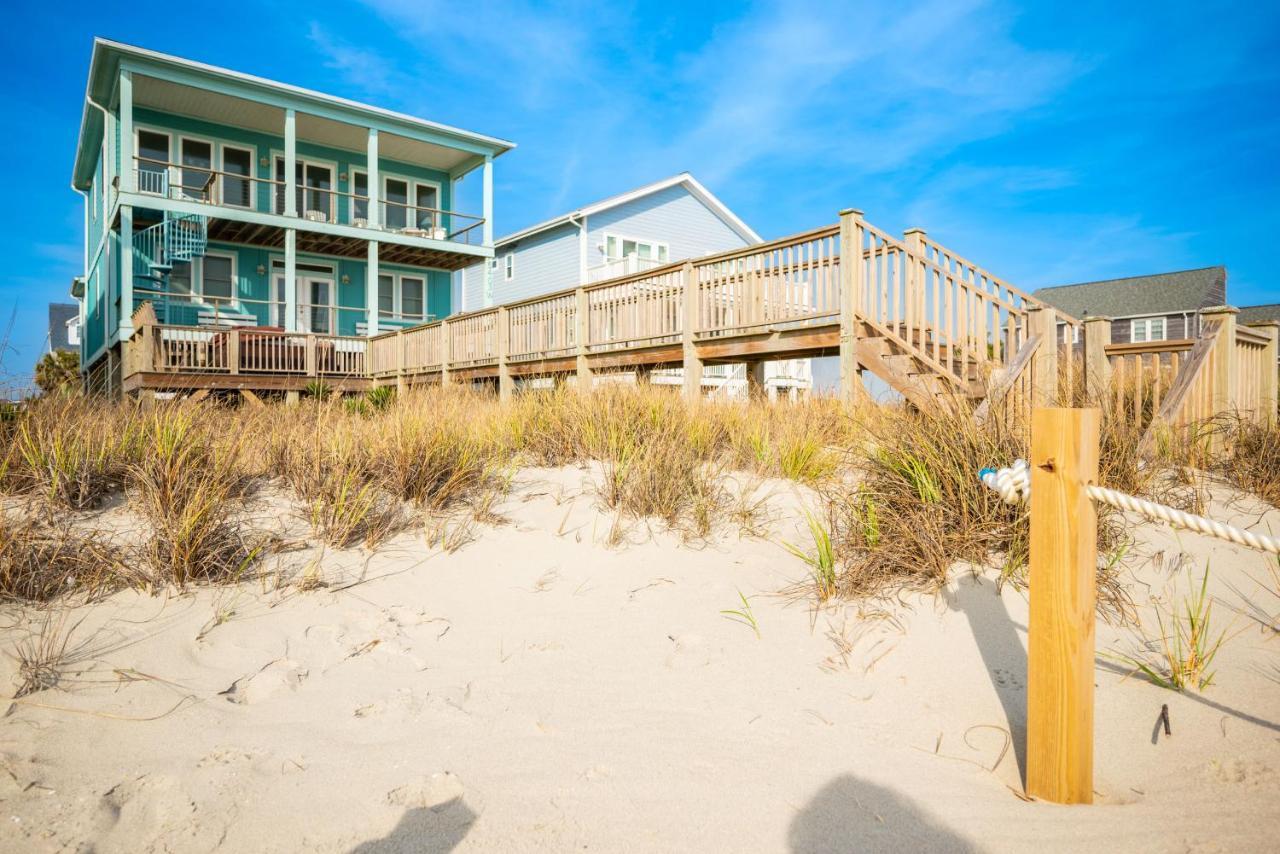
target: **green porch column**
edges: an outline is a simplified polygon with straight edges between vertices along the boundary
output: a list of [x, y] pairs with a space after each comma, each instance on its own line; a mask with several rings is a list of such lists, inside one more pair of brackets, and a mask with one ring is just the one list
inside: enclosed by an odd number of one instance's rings
[[366, 282], [366, 304], [367, 318], [366, 323], [367, 335], [371, 337], [379, 334], [378, 297], [379, 263], [379, 242], [370, 240], [367, 248], [368, 256]]
[[[284, 215], [294, 217], [298, 216], [296, 192], [296, 114], [294, 109], [288, 107], [285, 111], [284, 134], [285, 141], [284, 160], [285, 202]], [[292, 283], [291, 275], [287, 280]]]
[[133, 206], [123, 205], [120, 209], [120, 305], [118, 321], [118, 327], [121, 339], [129, 337], [132, 333], [134, 269], [133, 246]]
[[123, 70], [120, 75], [119, 89], [120, 154], [121, 188], [123, 192], [137, 192], [137, 173], [134, 158], [133, 109], [132, 83], [131, 71]]
[[[288, 228], [285, 232], [285, 263], [284, 276], [285, 280], [284, 295], [284, 314], [285, 330], [290, 331], [298, 331], [297, 281], [296, 276], [296, 229]], [[288, 198], [294, 198], [291, 193]]]
[[[379, 166], [379, 134], [377, 128], [369, 128], [367, 144], [367, 165], [366, 170], [369, 196], [367, 222], [369, 228], [380, 228], [382, 217]], [[376, 252], [376, 244], [371, 244], [371, 252]]]

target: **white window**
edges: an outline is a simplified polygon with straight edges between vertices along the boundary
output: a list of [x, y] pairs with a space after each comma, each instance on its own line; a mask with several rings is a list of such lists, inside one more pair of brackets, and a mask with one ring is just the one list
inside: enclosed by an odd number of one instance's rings
[[[295, 160], [296, 205], [299, 215], [310, 220], [328, 222], [333, 221], [333, 165], [300, 159]], [[283, 155], [277, 155], [275, 159], [276, 202], [275, 207], [276, 213], [283, 214], [285, 210], [285, 176]]]
[[185, 198], [202, 201], [210, 200], [213, 176], [213, 145], [209, 141], [183, 137], [180, 141], [181, 169], [179, 173], [180, 185], [180, 195]]
[[504, 257], [504, 281], [511, 281], [514, 277], [514, 252], [508, 252]]
[[[168, 134], [140, 129], [136, 135], [136, 151], [138, 176], [138, 190], [143, 193], [164, 194], [168, 192], [168, 177], [170, 162], [170, 138]], [[128, 164], [122, 164], [122, 168], [129, 168]]]
[[1166, 327], [1165, 318], [1161, 317], [1148, 318], [1137, 319], [1131, 320], [1131, 342], [1136, 343], [1166, 340]]
[[430, 182], [420, 182], [388, 176], [383, 180], [385, 205], [385, 227], [392, 229], [431, 229], [436, 223], [440, 197], [440, 189], [438, 185]]
[[66, 330], [67, 340], [69, 345], [78, 347], [80, 344], [80, 321], [78, 317], [69, 319], [66, 323]]
[[605, 253], [607, 261], [615, 261], [634, 256], [643, 261], [654, 261], [665, 264], [669, 259], [669, 246], [665, 243], [648, 240], [627, 238], [619, 235], [605, 234]]
[[404, 275], [380, 274], [378, 284], [378, 312], [381, 317], [410, 320], [425, 320], [425, 280], [422, 276]]
[[366, 172], [352, 171], [352, 219], [353, 225], [357, 220], [367, 225], [369, 208], [368, 191], [368, 176]]

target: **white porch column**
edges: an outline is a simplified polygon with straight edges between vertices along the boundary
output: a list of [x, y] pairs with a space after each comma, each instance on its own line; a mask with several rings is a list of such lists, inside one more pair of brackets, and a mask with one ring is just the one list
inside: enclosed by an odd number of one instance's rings
[[285, 231], [284, 305], [284, 314], [285, 330], [290, 331], [298, 331], [298, 311], [296, 277], [296, 230], [288, 227]]
[[121, 187], [124, 192], [136, 192], [137, 182], [136, 164], [134, 159], [132, 78], [130, 70], [121, 70], [119, 89], [120, 153]]
[[482, 214], [484, 221], [482, 229], [484, 246], [493, 246], [493, 168], [492, 155], [486, 154], [483, 169], [483, 195]]
[[379, 334], [378, 297], [379, 262], [379, 242], [370, 240], [367, 248], [368, 254], [366, 284], [366, 293], [367, 317], [366, 323], [367, 335], [371, 337]]
[[120, 295], [120, 304], [118, 326], [122, 339], [132, 333], [134, 269], [132, 205], [122, 205], [120, 209], [120, 246], [121, 250]]
[[[367, 220], [369, 228], [380, 228], [382, 215], [380, 201], [381, 197], [379, 169], [379, 137], [377, 128], [368, 128], [367, 155], [367, 176], [369, 199]], [[371, 258], [376, 258], [376, 242], [371, 242], [370, 247]], [[371, 335], [376, 323], [376, 313], [370, 317], [370, 325]], [[373, 278], [376, 285], [376, 271]]]
[[[294, 109], [288, 107], [285, 111], [284, 140], [285, 138], [284, 165], [285, 197], [284, 212], [286, 216], [298, 216], [296, 192], [296, 114]], [[292, 276], [289, 276], [290, 290], [292, 289]]]

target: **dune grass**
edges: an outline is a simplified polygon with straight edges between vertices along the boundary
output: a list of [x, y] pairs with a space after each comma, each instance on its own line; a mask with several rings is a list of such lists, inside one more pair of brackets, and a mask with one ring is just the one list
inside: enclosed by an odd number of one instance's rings
[[[352, 399], [317, 391], [295, 407], [234, 408], [213, 403], [166, 402], [151, 406], [73, 397], [39, 400], [0, 426], [8, 447], [0, 463], [0, 488], [45, 513], [45, 528], [6, 524], [0, 547], [0, 596], [43, 600], [72, 585], [87, 589], [123, 584], [176, 585], [231, 582], [253, 571], [270, 545], [255, 529], [249, 503], [256, 489], [271, 482], [291, 493], [318, 541], [337, 548], [378, 547], [391, 534], [411, 528], [438, 545], [459, 548], [475, 535], [475, 524], [500, 522], [500, 503], [519, 467], [582, 465], [595, 474], [599, 503], [616, 516], [615, 537], [629, 521], [655, 521], [692, 538], [707, 538], [717, 530], [761, 532], [767, 509], [732, 484], [747, 479], [755, 496], [770, 478], [803, 484], [812, 506], [807, 543], [793, 547], [811, 571], [811, 591], [817, 599], [939, 588], [957, 564], [996, 565], [1009, 583], [1025, 584], [1027, 521], [1024, 507], [1005, 505], [976, 479], [980, 467], [1007, 464], [1028, 452], [1024, 428], [999, 418], [979, 427], [966, 406], [924, 413], [896, 404], [847, 406], [821, 396], [795, 404], [711, 403], [689, 406], [674, 389], [608, 383], [587, 394], [565, 387], [521, 394], [509, 403], [457, 387], [398, 394], [383, 389]], [[82, 513], [121, 491], [145, 527], [140, 578], [121, 573], [104, 546], [48, 552], [56, 538], [73, 534], [47, 525], [50, 512]], [[1178, 459], [1168, 453], [1153, 464], [1139, 457], [1140, 431], [1104, 410], [1102, 482], [1129, 492], [1146, 495], [1177, 481]], [[1241, 425], [1222, 462], [1263, 496], [1275, 501], [1277, 434]], [[1104, 601], [1116, 614], [1125, 611], [1114, 560], [1099, 569]], [[1105, 510], [1098, 537], [1101, 554], [1120, 555], [1124, 534]], [[96, 556], [87, 568], [72, 551]]]

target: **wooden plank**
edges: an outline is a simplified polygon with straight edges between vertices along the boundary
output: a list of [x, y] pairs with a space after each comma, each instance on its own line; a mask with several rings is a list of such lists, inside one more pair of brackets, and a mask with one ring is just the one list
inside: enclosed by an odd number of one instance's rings
[[1002, 402], [1019, 381], [1030, 364], [1041, 342], [1041, 336], [1033, 334], [1020, 349], [1006, 368], [998, 370], [993, 376], [993, 382], [986, 397], [975, 410], [975, 421], [980, 425], [985, 424], [989, 418], [991, 409]]
[[1028, 634], [1027, 795], [1056, 803], [1085, 804], [1093, 802], [1094, 638], [1096, 595], [1096, 512], [1085, 486], [1097, 482], [1101, 415], [1098, 409], [1037, 408], [1033, 411], [1031, 433], [1030, 608]]

